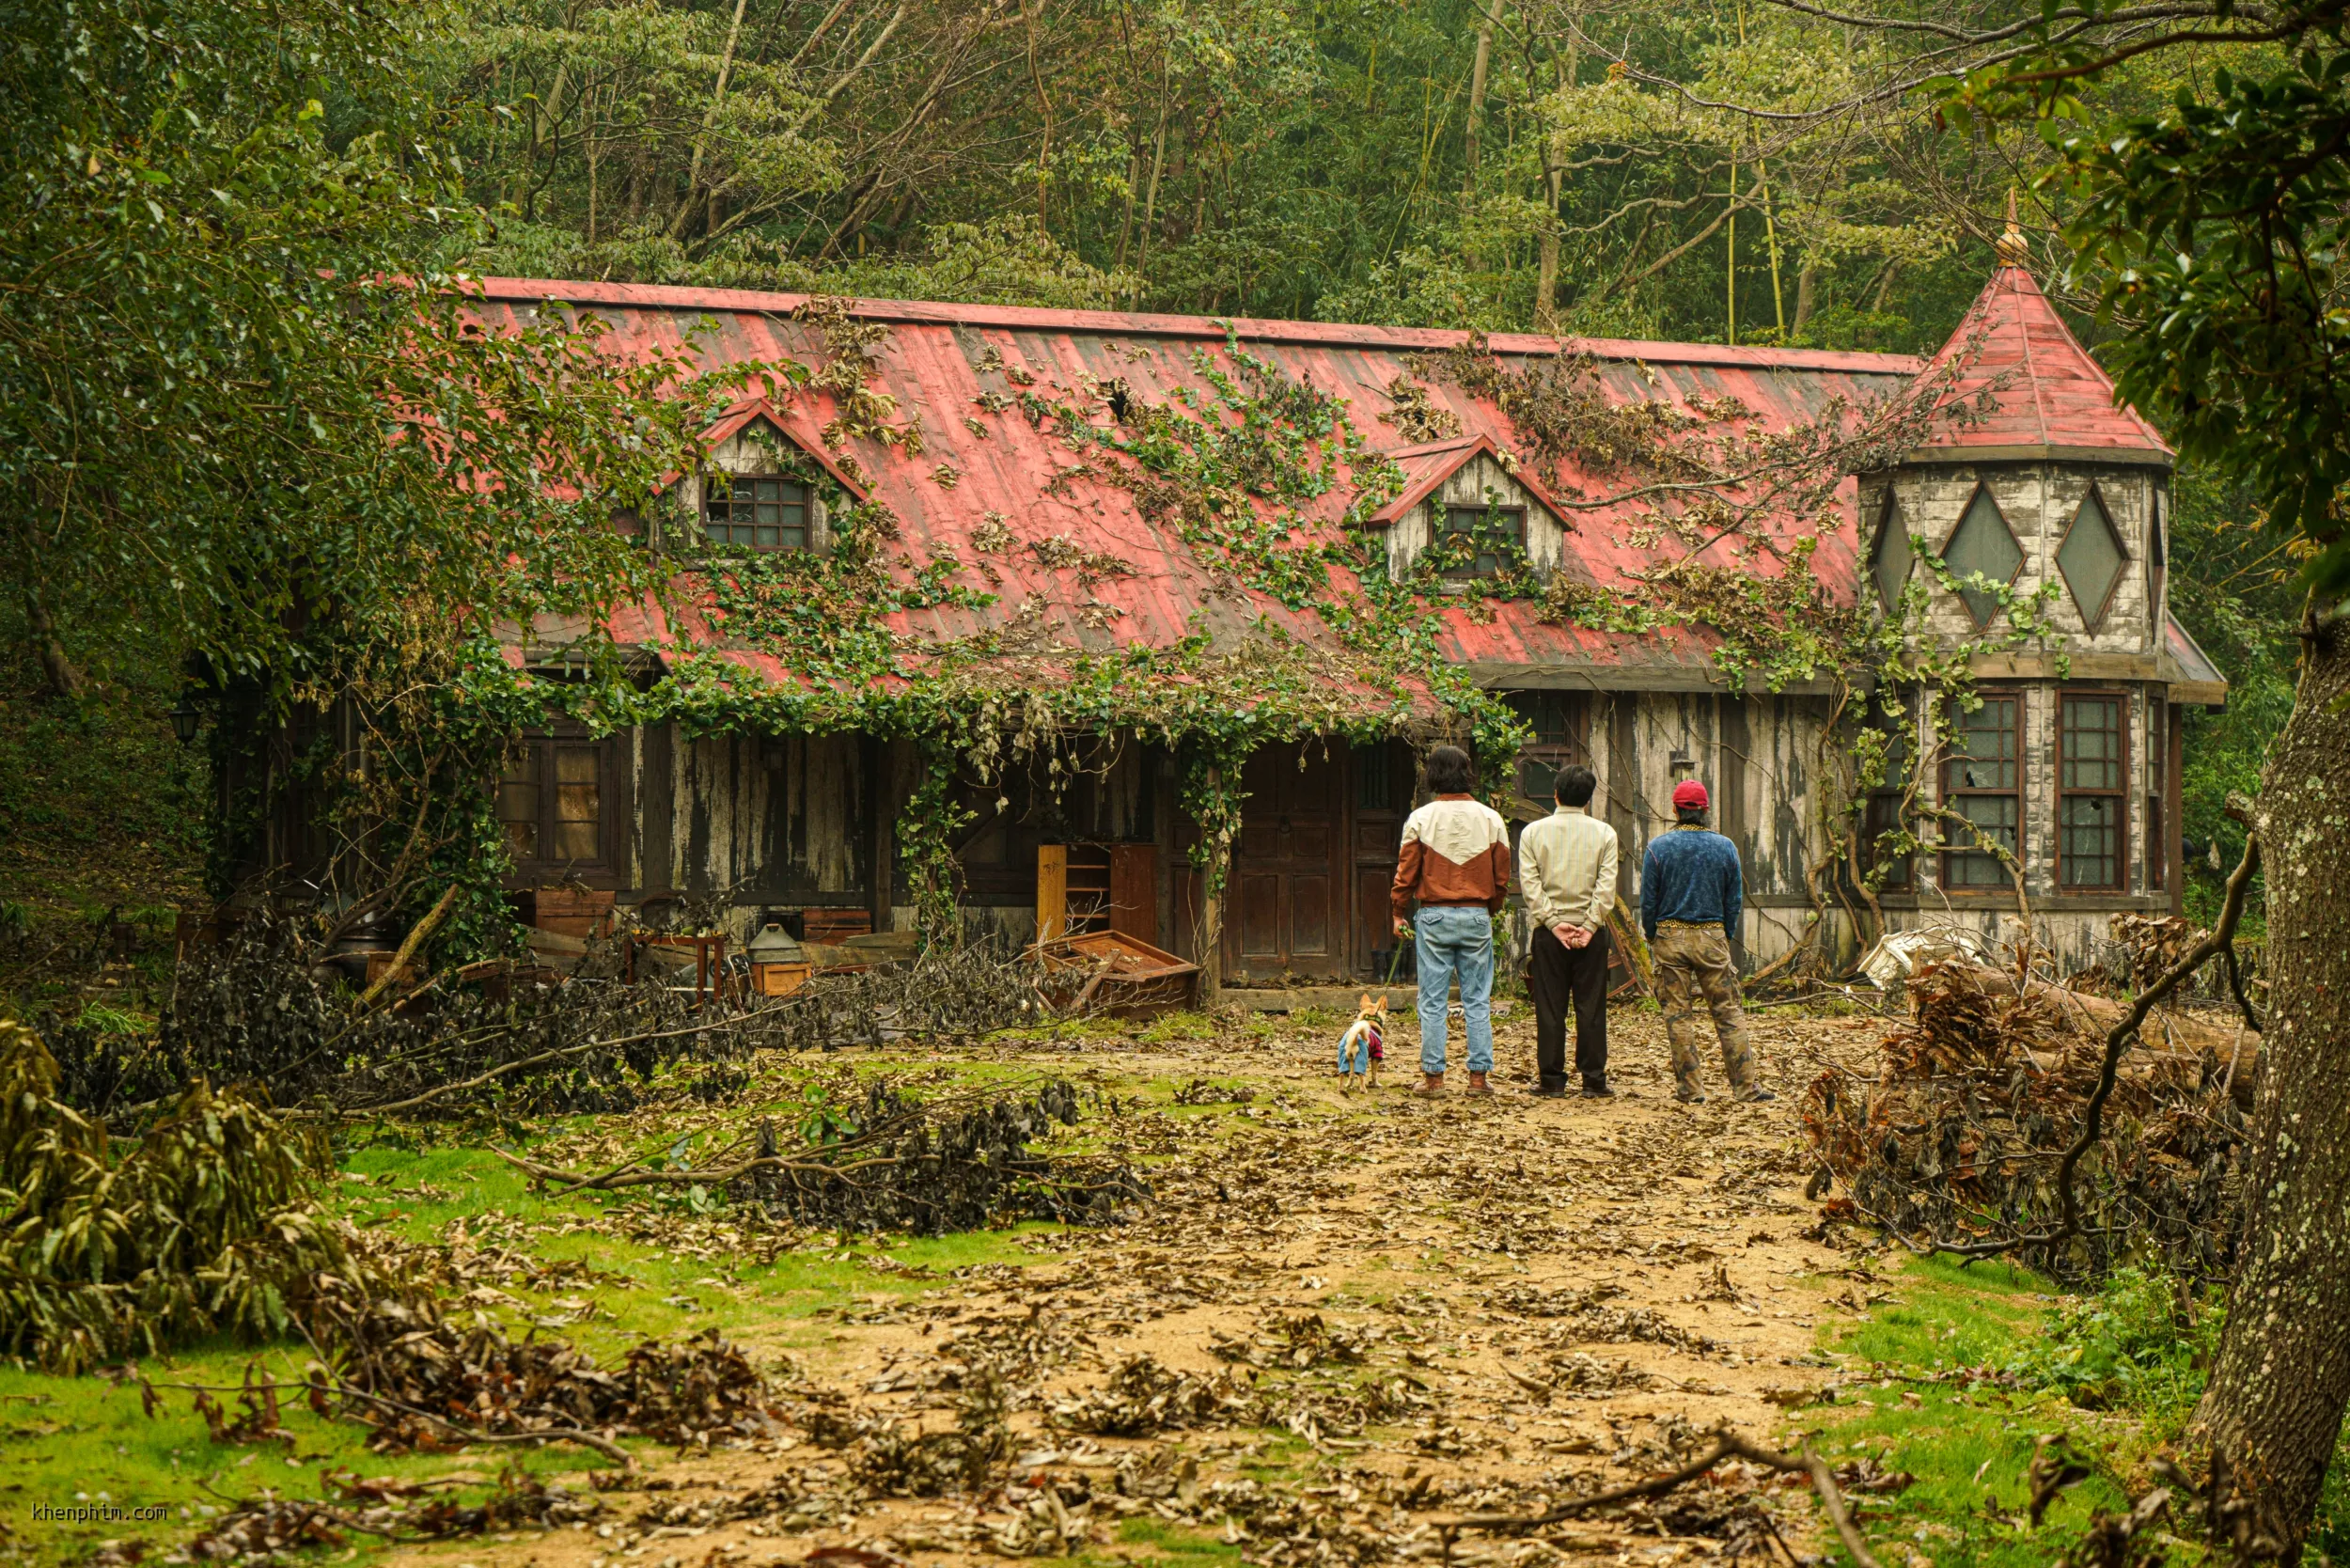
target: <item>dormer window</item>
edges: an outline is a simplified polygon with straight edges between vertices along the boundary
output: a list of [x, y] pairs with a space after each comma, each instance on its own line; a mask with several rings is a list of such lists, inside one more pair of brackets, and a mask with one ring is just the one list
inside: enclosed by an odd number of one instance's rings
[[704, 532], [710, 542], [722, 551], [766, 553], [807, 550], [810, 537], [807, 486], [783, 475], [712, 475], [705, 482]]
[[1479, 536], [1472, 558], [1446, 569], [1445, 576], [1455, 579], [1489, 578], [1496, 576], [1504, 570], [1504, 549], [1514, 546], [1512, 566], [1524, 559], [1526, 543], [1526, 511], [1523, 507], [1448, 506], [1443, 510], [1447, 543], [1457, 538]]

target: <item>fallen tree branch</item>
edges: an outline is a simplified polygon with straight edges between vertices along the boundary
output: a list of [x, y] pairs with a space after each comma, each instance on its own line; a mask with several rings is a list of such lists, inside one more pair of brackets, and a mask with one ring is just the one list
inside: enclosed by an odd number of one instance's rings
[[455, 904], [461, 889], [459, 885], [452, 884], [431, 909], [408, 933], [383, 975], [370, 984], [354, 1004], [353, 1011], [364, 1012], [405, 972], [414, 956], [446, 918]]
[[401, 1101], [349, 1108], [337, 1107], [322, 1111], [289, 1110], [279, 1114], [288, 1118], [325, 1117], [345, 1118], [376, 1117], [414, 1108], [449, 1094], [478, 1088], [510, 1074], [588, 1052], [667, 1039], [709, 1030], [713, 1027], [704, 1020], [675, 1029], [588, 1042], [540, 1052], [531, 1057], [506, 1063], [467, 1079], [442, 1084]]
[[[329, 1394], [367, 1402], [407, 1415], [437, 1423], [468, 1443], [508, 1443], [560, 1440], [573, 1442], [598, 1451], [628, 1469], [635, 1469], [635, 1459], [617, 1442], [579, 1428], [555, 1428], [508, 1434], [486, 1433], [443, 1416], [352, 1387], [346, 1383], [311, 1382], [300, 1384], [265, 1384], [272, 1391]], [[255, 1391], [251, 1387], [152, 1381], [142, 1377], [138, 1381], [143, 1389], [167, 1389], [210, 1394], [242, 1394]]]
[[2250, 878], [2258, 867], [2260, 855], [2257, 833], [2248, 833], [2244, 855], [2228, 881], [2221, 917], [2217, 926], [2136, 997], [2129, 1011], [2108, 1032], [2097, 1084], [2089, 1097], [2080, 1134], [2066, 1150], [2057, 1173], [2061, 1218], [2055, 1228], [2041, 1232], [1980, 1243], [1954, 1243], [1930, 1236], [1922, 1243], [1933, 1251], [1970, 1259], [1993, 1257], [2029, 1248], [2051, 1247], [2084, 1233], [2074, 1179], [2079, 1161], [2103, 1138], [2102, 1114], [2116, 1086], [2121, 1059], [2154, 1007], [2220, 951], [2232, 951], [2233, 933], [2241, 917]]
[[1794, 1456], [1755, 1444], [1725, 1426], [1716, 1429], [1715, 1446], [1700, 1458], [1669, 1474], [1560, 1503], [1539, 1514], [1473, 1514], [1437, 1523], [1449, 1545], [1453, 1534], [1469, 1529], [1498, 1531], [1536, 1529], [1619, 1503], [1668, 1493], [1702, 1476], [1726, 1458], [1739, 1457], [1783, 1473], [1803, 1474], [1810, 1479], [1839, 1537], [1860, 1568], [1881, 1568], [1850, 1516], [1828, 1466], [1805, 1446]]
[[795, 1170], [838, 1177], [851, 1170], [901, 1164], [896, 1158], [875, 1157], [838, 1165], [788, 1159], [779, 1155], [755, 1156], [726, 1168], [642, 1172], [625, 1167], [599, 1175], [588, 1175], [540, 1164], [494, 1146], [491, 1152], [526, 1173], [540, 1179], [568, 1183], [555, 1197], [585, 1189], [608, 1190], [651, 1184], [690, 1184], [719, 1185], [760, 1170]]

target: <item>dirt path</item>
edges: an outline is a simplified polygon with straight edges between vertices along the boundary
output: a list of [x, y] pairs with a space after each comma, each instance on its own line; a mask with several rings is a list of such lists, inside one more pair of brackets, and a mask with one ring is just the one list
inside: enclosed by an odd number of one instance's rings
[[[808, 1560], [868, 1567], [1080, 1554], [1143, 1560], [1198, 1552], [1276, 1564], [1440, 1560], [1449, 1520], [1477, 1510], [1526, 1510], [1667, 1467], [1720, 1421], [1764, 1438], [1827, 1372], [1818, 1325], [1865, 1294], [1836, 1275], [1850, 1260], [1814, 1239], [1794, 1108], [1821, 1053], [1856, 1059], [1882, 1035], [1877, 1021], [1755, 1020], [1776, 1105], [1674, 1105], [1658, 1021], [1620, 1011], [1612, 1026], [1616, 1100], [1531, 1098], [1531, 1029], [1521, 1007], [1499, 1024], [1496, 1099], [1426, 1104], [1407, 1094], [1409, 1045], [1378, 1092], [1343, 1094], [1328, 1071], [1332, 1040], [1293, 1034], [1249, 1045], [1037, 1049], [1010, 1058], [1104, 1074], [1109, 1085], [1204, 1077], [1247, 1099], [1117, 1118], [1131, 1153], [1157, 1155], [1154, 1200], [1130, 1226], [1038, 1237], [1036, 1265], [971, 1270], [913, 1298], [847, 1314], [803, 1367], [796, 1430], [782, 1441], [691, 1456], [654, 1470], [643, 1492], [608, 1492], [606, 1523], [412, 1554], [482, 1568], [662, 1568]], [[1543, 1540], [1461, 1534], [1452, 1560], [1535, 1563], [1572, 1556], [1660, 1564], [1693, 1555], [1776, 1553], [1771, 1524], [1800, 1550], [1810, 1514], [1801, 1497], [1731, 1466], [1719, 1484], [1634, 1513], [1559, 1527]], [[1010, 1460], [982, 1495], [885, 1496], [937, 1491], [1009, 1426]]]

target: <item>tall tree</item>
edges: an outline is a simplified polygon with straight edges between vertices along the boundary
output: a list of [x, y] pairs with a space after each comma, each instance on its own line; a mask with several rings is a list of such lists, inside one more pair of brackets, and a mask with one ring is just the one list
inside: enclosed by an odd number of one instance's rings
[[263, 676], [280, 692], [321, 678], [328, 630], [396, 622], [408, 636], [475, 627], [551, 608], [590, 613], [634, 584], [637, 555], [605, 525], [613, 507], [639, 498], [685, 447], [699, 412], [673, 361], [616, 372], [585, 327], [554, 311], [520, 334], [487, 335], [470, 319], [460, 282], [416, 269], [418, 249], [471, 221], [406, 63], [424, 55], [429, 17], [408, 33], [378, 12], [303, 0], [261, 9], [145, 0], [32, 0], [15, 9], [0, 75], [9, 198], [0, 212], [0, 531], [38, 654], [56, 692], [70, 696], [128, 625], [162, 633], [225, 675]]

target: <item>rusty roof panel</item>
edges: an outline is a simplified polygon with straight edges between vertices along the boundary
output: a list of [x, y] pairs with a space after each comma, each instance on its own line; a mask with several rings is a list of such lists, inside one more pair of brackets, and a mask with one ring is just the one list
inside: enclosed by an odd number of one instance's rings
[[[941, 606], [893, 617], [895, 629], [927, 640], [1003, 632], [1013, 653], [1171, 645], [1198, 628], [1221, 642], [1261, 630], [1330, 647], [1321, 618], [1238, 587], [1070, 441], [1051, 416], [1035, 423], [1017, 406], [984, 414], [976, 398], [1026, 392], [1107, 429], [1100, 388], [1118, 380], [1143, 402], [1163, 403], [1181, 393], [1215, 407], [1202, 358], [1230, 369], [1225, 324], [1192, 318], [863, 301], [856, 313], [895, 326], [874, 353], [878, 384], [924, 431], [921, 455], [866, 439], [852, 444], [873, 497], [896, 513], [911, 557], [955, 555], [973, 587], [981, 561], [1001, 580], [989, 608]], [[1573, 352], [1593, 355], [1606, 395], [1619, 400], [1735, 397], [1770, 431], [1814, 417], [1838, 397], [1856, 402], [1900, 392], [1919, 369], [1915, 358], [1505, 336], [1489, 345], [1504, 357]], [[685, 348], [705, 366], [823, 359], [816, 329], [789, 316], [800, 296], [494, 278], [484, 285], [484, 317], [521, 321], [549, 298], [593, 309], [613, 326], [612, 347], [630, 356]], [[1415, 445], [1380, 419], [1410, 353], [1465, 343], [1458, 332], [1244, 321], [1230, 324], [1245, 348], [1292, 377], [1347, 400], [1351, 421], [1371, 446], [1393, 452]], [[1686, 670], [1694, 685], [1710, 683], [1712, 636], [1692, 631], [1625, 636], [1544, 623], [1528, 603], [1497, 603], [1474, 617], [1465, 606], [1442, 611], [1445, 650], [1461, 663]], [[1580, 507], [1610, 494], [1604, 481], [1568, 471], [1552, 489], [1569, 521], [1566, 571], [1603, 588], [1691, 549], [1627, 506]], [[1517, 433], [1499, 410], [1448, 383], [1431, 383], [1430, 400], [1460, 420], [1461, 443], [1519, 451]], [[1819, 547], [1810, 568], [1830, 595], [1847, 603], [1856, 590], [1851, 480], [1840, 491], [1844, 524]], [[805, 443], [836, 414], [829, 393], [777, 391], [777, 419]], [[1725, 568], [1774, 573], [1777, 558], [1731, 538], [1706, 543], [1699, 557]], [[1304, 510], [1303, 526], [1330, 540], [1347, 497], [1337, 492]], [[992, 513], [1005, 519], [1021, 543], [1010, 552], [984, 554], [973, 537]], [[982, 363], [991, 352], [1036, 378], [1026, 389]], [[728, 656], [772, 678], [782, 665], [748, 649]], [[1331, 569], [1332, 592], [1357, 588], [1347, 571]]]

